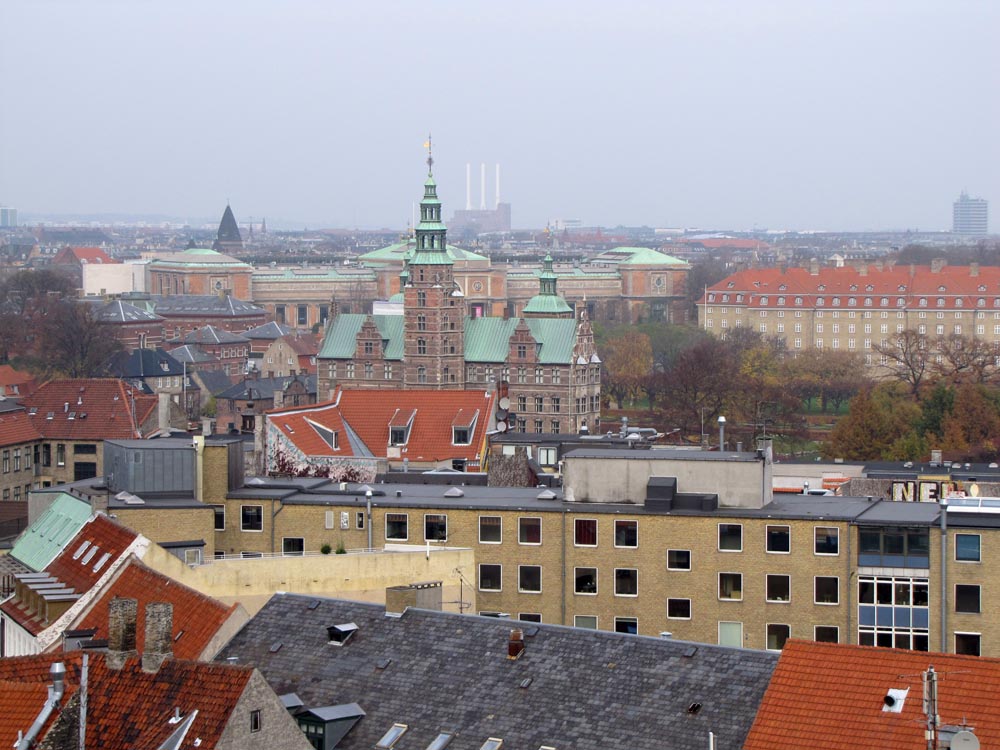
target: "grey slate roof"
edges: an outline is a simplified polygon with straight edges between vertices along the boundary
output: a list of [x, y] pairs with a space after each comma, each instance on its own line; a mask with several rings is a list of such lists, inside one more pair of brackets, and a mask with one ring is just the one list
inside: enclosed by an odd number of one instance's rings
[[272, 321], [244, 332], [242, 335], [250, 339], [274, 340], [291, 333], [295, 330], [292, 327]]
[[126, 352], [121, 352], [114, 357], [110, 365], [111, 372], [116, 376], [122, 378], [139, 378], [150, 377], [179, 376], [184, 373], [184, 365], [160, 347], [154, 350], [137, 348], [130, 353]]
[[303, 381], [306, 387], [306, 393], [315, 394], [317, 390], [317, 382], [316, 375], [307, 375], [305, 376], [288, 376], [269, 378], [261, 378], [254, 380], [242, 380], [217, 395], [218, 398], [231, 399], [241, 399], [246, 397], [248, 392], [252, 392], [253, 398], [261, 398], [268, 399], [273, 398], [274, 392], [284, 390], [296, 379]]
[[246, 343], [250, 340], [241, 334], [235, 334], [220, 328], [211, 325], [207, 325], [194, 330], [186, 334], [179, 339], [172, 339], [171, 342], [178, 342], [182, 341], [186, 344], [229, 344]]
[[209, 354], [196, 345], [184, 345], [171, 350], [170, 353], [173, 358], [182, 363], [195, 364], [220, 361], [217, 358]]
[[[542, 744], [565, 750], [604, 750], [623, 747], [632, 750], [702, 750], [708, 746], [708, 732], [715, 732], [719, 748], [740, 748], [749, 730], [777, 660], [777, 654], [598, 631], [410, 609], [399, 617], [387, 617], [380, 605], [278, 593], [217, 656], [257, 667], [277, 694], [296, 692], [308, 708], [357, 702], [367, 714], [337, 746], [344, 749], [371, 748], [396, 721], [409, 726], [393, 750], [424, 750], [442, 730], [457, 733], [448, 750], [479, 750], [488, 737], [502, 738], [510, 750], [537, 750]], [[344, 646], [328, 645], [327, 626], [355, 622], [360, 628]], [[510, 628], [524, 627], [526, 649], [517, 661], [506, 658]], [[693, 703], [703, 704], [695, 714], [687, 711]]]
[[94, 310], [94, 318], [99, 321], [118, 323], [156, 322], [164, 319], [160, 315], [141, 309], [121, 300], [112, 300]]
[[265, 314], [263, 309], [249, 302], [240, 300], [228, 295], [150, 295], [149, 298], [153, 305], [156, 313], [163, 316], [197, 314], [209, 316], [241, 316], [251, 314]]

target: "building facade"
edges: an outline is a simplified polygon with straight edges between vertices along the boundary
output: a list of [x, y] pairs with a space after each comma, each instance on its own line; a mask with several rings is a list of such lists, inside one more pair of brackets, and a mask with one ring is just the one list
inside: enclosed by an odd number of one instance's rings
[[957, 234], [972, 235], [988, 235], [988, 201], [984, 199], [971, 197], [963, 191], [953, 205], [953, 222], [952, 231]]

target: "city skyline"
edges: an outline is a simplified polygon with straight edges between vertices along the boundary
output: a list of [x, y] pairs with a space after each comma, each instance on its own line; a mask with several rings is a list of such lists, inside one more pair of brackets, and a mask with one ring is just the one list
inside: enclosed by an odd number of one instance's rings
[[[961, 189], [990, 201], [999, 193], [997, 135], [988, 127], [1000, 113], [995, 97], [1000, 68], [989, 34], [1000, 19], [1000, 8], [983, 2], [812, 5], [787, 2], [630, 4], [613, 10], [596, 3], [514, 3], [490, 8], [381, 2], [365, 7], [339, 7], [316, 2], [143, 5], [105, 1], [81, 7], [65, 2], [7, 2], [0, 11], [0, 70], [13, 85], [0, 121], [0, 201], [23, 214], [98, 214], [212, 216], [230, 200], [242, 225], [250, 216], [312, 227], [404, 227], [418, 198], [426, 132], [434, 132], [435, 169], [447, 219], [465, 205], [466, 164], [501, 164], [514, 227], [540, 227], [553, 218], [579, 218], [587, 225], [851, 231], [905, 229], [948, 230], [953, 199]], [[969, 101], [977, 107], [975, 117], [962, 114]]]

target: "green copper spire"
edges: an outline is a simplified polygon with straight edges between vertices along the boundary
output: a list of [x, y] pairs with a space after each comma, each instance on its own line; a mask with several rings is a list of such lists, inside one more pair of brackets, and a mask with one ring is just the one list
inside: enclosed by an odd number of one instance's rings
[[523, 309], [523, 313], [531, 316], [546, 317], [551, 316], [564, 317], [572, 314], [572, 309], [557, 293], [557, 275], [553, 269], [553, 258], [547, 254], [543, 261], [543, 269], [539, 275], [540, 283], [539, 294], [532, 298]]
[[446, 227], [441, 220], [441, 203], [437, 195], [435, 182], [432, 170], [433, 164], [431, 136], [425, 144], [428, 150], [428, 175], [424, 185], [424, 195], [420, 205], [420, 220], [415, 230], [416, 244], [416, 254], [410, 261], [414, 264], [452, 264], [446, 252]]

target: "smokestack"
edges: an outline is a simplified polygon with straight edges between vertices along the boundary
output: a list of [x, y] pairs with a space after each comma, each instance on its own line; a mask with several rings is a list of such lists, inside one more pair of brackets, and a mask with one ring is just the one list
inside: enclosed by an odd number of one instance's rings
[[481, 199], [480, 210], [486, 210], [487, 206], [486, 199], [486, 164], [481, 162]]
[[108, 649], [106, 660], [107, 666], [112, 669], [121, 669], [129, 657], [137, 656], [136, 645], [136, 625], [138, 606], [137, 599], [116, 598], [109, 604]]
[[496, 201], [495, 208], [498, 208], [500, 203], [500, 167], [499, 163], [496, 164], [495, 187], [495, 191]]
[[471, 163], [467, 163], [466, 168], [466, 211], [471, 210]]
[[168, 602], [153, 602], [146, 605], [145, 612], [145, 630], [144, 651], [142, 657], [142, 671], [153, 673], [157, 672], [164, 660], [172, 656], [172, 631], [173, 627], [172, 618], [172, 604]]

